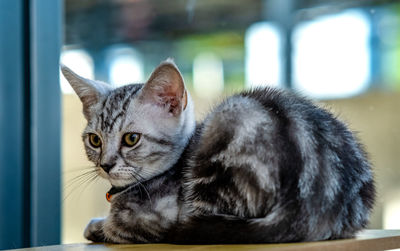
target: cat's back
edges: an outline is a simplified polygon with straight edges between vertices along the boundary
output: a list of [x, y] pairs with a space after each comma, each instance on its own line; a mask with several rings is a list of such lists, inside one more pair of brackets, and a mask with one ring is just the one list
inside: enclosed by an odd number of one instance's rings
[[[216, 106], [204, 120], [196, 136], [197, 140], [192, 147], [193, 152], [187, 174], [190, 186], [188, 190], [189, 199], [196, 197], [195, 202], [200, 201], [197, 209], [202, 212], [231, 214], [243, 217], [263, 217], [272, 207], [276, 206], [276, 201], [284, 186], [284, 191], [295, 189], [302, 162], [300, 153], [295, 143], [295, 139], [291, 133], [292, 120], [287, 115], [295, 105], [311, 105], [289, 93], [270, 88], [265, 88], [240, 93], [224, 100], [220, 105]], [[286, 179], [281, 179], [282, 171], [289, 168], [292, 172]]]
[[290, 92], [267, 88], [262, 88], [240, 93], [225, 100], [206, 117], [196, 135], [191, 158], [185, 176], [185, 199], [194, 214], [222, 214], [248, 218], [263, 218], [269, 220], [268, 224], [276, 224], [277, 228], [282, 224], [281, 232], [292, 231], [301, 224], [302, 228], [297, 231], [307, 235], [293, 238], [311, 240], [351, 236], [357, 230], [366, 226], [374, 197], [374, 187], [370, 166], [360, 145], [345, 125], [325, 110], [315, 105], [308, 100]]

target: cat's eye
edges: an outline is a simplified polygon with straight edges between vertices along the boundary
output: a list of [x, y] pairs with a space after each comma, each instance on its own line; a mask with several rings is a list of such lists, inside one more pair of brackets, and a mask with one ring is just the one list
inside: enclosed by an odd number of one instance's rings
[[140, 138], [140, 134], [136, 133], [127, 133], [125, 134], [124, 135], [122, 141], [125, 146], [131, 147], [137, 144]]
[[90, 143], [92, 147], [96, 148], [100, 147], [102, 143], [100, 137], [97, 135], [92, 133], [90, 134], [89, 135], [89, 143]]

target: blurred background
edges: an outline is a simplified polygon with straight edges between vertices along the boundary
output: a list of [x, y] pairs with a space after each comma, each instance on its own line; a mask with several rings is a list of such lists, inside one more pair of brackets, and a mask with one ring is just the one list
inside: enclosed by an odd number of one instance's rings
[[83, 175], [93, 165], [86, 159], [80, 134], [85, 126], [81, 103], [64, 78], [59, 75], [58, 64], [59, 60], [84, 77], [105, 81], [114, 86], [146, 81], [152, 70], [162, 61], [169, 57], [173, 58], [180, 69], [195, 103], [197, 120], [201, 119], [220, 100], [234, 92], [257, 86], [272, 86], [294, 90], [310, 97], [345, 121], [357, 134], [369, 153], [374, 169], [378, 192], [377, 201], [369, 228], [400, 229], [400, 1], [376, 0], [179, 0], [172, 1], [151, 0], [0, 0], [0, 216], [0, 249], [66, 243], [84, 242], [83, 231], [90, 218], [107, 216], [109, 204], [104, 197], [110, 186], [107, 182]]
[[[217, 101], [233, 92], [256, 86], [273, 86], [293, 89], [313, 98], [343, 119], [357, 134], [366, 147], [374, 167], [378, 191], [377, 203], [371, 221], [370, 228], [400, 229], [400, 26], [400, 1], [306, 0], [218, 0], [186, 0], [172, 1], [150, 0], [116, 0], [112, 1], [92, 0], [88, 1], [65, 0], [65, 40], [60, 60], [85, 77], [103, 80], [115, 86], [145, 81], [151, 72], [162, 60], [172, 56], [182, 72], [187, 86], [195, 100], [197, 119], [201, 119]], [[69, 180], [77, 176], [77, 170], [91, 165], [86, 159], [80, 137], [85, 122], [80, 112], [81, 104], [65, 80], [61, 79], [63, 106], [63, 149], [64, 197], [68, 195], [63, 204], [63, 243], [82, 241], [82, 231], [91, 217], [107, 215], [108, 205], [103, 196], [110, 186], [106, 182], [98, 181], [88, 184], [69, 184]]]

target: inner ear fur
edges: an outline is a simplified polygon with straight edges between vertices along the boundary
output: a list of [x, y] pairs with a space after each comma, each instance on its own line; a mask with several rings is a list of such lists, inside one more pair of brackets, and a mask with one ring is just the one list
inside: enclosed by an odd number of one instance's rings
[[142, 99], [146, 102], [150, 102], [156, 105], [165, 107], [168, 112], [176, 116], [180, 114], [187, 106], [187, 93], [185, 89], [184, 82], [183, 78], [180, 72], [176, 66], [172, 61], [168, 60], [159, 65], [153, 72], [148, 80], [145, 85], [142, 92]]

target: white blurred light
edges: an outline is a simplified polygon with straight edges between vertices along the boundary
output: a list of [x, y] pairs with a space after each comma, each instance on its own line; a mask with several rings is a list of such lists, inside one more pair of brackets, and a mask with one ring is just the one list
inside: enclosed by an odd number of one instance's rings
[[222, 93], [224, 86], [224, 79], [223, 64], [220, 58], [216, 55], [212, 53], [203, 53], [196, 56], [193, 63], [193, 81], [194, 89], [197, 95], [201, 97], [207, 98], [214, 97]]
[[[90, 79], [94, 79], [94, 65], [93, 61], [91, 57], [85, 50], [81, 49], [75, 49], [73, 50], [66, 50], [61, 53], [61, 63], [65, 65], [71, 69], [76, 73], [81, 76]], [[68, 82], [60, 72], [60, 83], [61, 89], [63, 94], [69, 94], [74, 93], [73, 89]]]
[[400, 191], [395, 191], [398, 193], [393, 193], [392, 199], [388, 202], [384, 204], [383, 221], [383, 228], [386, 229], [400, 229], [400, 199], [396, 196], [398, 195]]
[[369, 44], [370, 36], [370, 25], [367, 17], [363, 12], [356, 10], [349, 10], [339, 14], [327, 16], [314, 21], [305, 23], [300, 25], [295, 29], [293, 42], [294, 50], [294, 54], [293, 61], [294, 65], [293, 84], [295, 88], [309, 95], [319, 98], [339, 98], [351, 96], [359, 93], [366, 89], [370, 78], [370, 48]]
[[261, 23], [256, 23], [250, 26], [247, 31], [245, 37], [245, 45], [246, 53], [245, 64], [246, 70], [245, 75], [247, 87], [260, 86], [278, 86], [282, 84], [282, 59], [281, 55], [282, 45], [282, 35], [277, 26], [267, 22], [259, 22]]
[[141, 57], [133, 48], [125, 47], [115, 47], [110, 49], [108, 53], [108, 58], [110, 65], [110, 69], [109, 73], [110, 83], [115, 86], [121, 86], [127, 84], [143, 82], [144, 80], [144, 69]]

